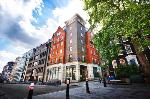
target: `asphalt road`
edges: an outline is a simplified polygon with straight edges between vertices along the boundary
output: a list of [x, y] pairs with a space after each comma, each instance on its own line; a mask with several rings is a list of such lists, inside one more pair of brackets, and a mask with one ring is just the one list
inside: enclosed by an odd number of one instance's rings
[[[28, 93], [28, 86], [30, 85], [24, 84], [0, 84], [0, 99], [25, 99], [23, 98], [27, 97]], [[66, 86], [56, 86], [40, 85], [35, 85], [33, 96], [42, 94], [54, 92], [62, 90], [65, 90], [66, 88]], [[76, 86], [72, 86], [71, 88], [75, 87]]]

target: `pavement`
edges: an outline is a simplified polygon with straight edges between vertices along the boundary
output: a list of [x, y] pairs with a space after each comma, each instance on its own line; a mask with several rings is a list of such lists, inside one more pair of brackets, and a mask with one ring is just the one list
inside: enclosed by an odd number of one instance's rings
[[[113, 85], [107, 84], [107, 87], [103, 87], [103, 84], [98, 82], [93, 81], [89, 81], [89, 84], [90, 94], [86, 93], [85, 84], [85, 82], [71, 84], [73, 85], [77, 85], [80, 87], [69, 89], [70, 99], [150, 99], [150, 85], [140, 84], [124, 85]], [[61, 91], [45, 94], [34, 96], [33, 95], [33, 99], [66, 99], [66, 90], [62, 90], [64, 91]]]

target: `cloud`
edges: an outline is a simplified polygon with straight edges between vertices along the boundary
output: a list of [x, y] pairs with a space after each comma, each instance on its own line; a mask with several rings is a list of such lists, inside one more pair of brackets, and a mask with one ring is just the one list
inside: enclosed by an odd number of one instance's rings
[[[17, 42], [19, 44], [23, 44], [31, 47], [30, 45], [34, 46], [39, 43], [39, 37], [35, 36], [35, 33], [32, 32], [36, 29], [31, 23], [31, 21], [36, 21], [36, 20], [32, 15], [32, 13], [34, 10], [41, 15], [41, 8], [43, 7], [42, 2], [43, 4], [42, 0], [2, 0], [0, 2], [0, 20], [1, 18], [0, 27], [0, 37], [6, 38], [10, 40], [12, 40], [12, 42]], [[25, 26], [20, 23], [26, 23]]]
[[[61, 3], [51, 12], [46, 12], [48, 13], [52, 13], [52, 16], [46, 20], [46, 21], [45, 25], [44, 25], [37, 27], [32, 24], [32, 22], [37, 22], [36, 17], [40, 16], [44, 16], [42, 13], [42, 11], [44, 7], [44, 2], [41, 0], [0, 0], [0, 38], [7, 39], [9, 39], [12, 43], [13, 44], [8, 47], [3, 51], [0, 50], [0, 67], [6, 65], [7, 62], [10, 61], [15, 60], [16, 57], [20, 56], [24, 53], [28, 51], [28, 50], [37, 46], [45, 42], [52, 37], [53, 33], [57, 30], [58, 26], [62, 26], [61, 27], [65, 26], [64, 22], [71, 18], [71, 17], [77, 13], [86, 20], [89, 18], [87, 14], [84, 12], [83, 7], [83, 2], [80, 0], [69, 0], [68, 4], [65, 6], [60, 6]], [[34, 17], [33, 16], [33, 11], [36, 12], [38, 16]], [[66, 2], [67, 1], [63, 1], [61, 2]], [[89, 26], [87, 23], [87, 27]], [[0, 71], [1, 73], [1, 69]]]
[[14, 61], [17, 56], [20, 56], [27, 51], [32, 48], [36, 46], [41, 42], [41, 38], [45, 36], [43, 36], [38, 34], [40, 32], [35, 33], [38, 29], [34, 26], [33, 26], [31, 22], [33, 21], [36, 22], [36, 18], [33, 17], [32, 14], [33, 11], [37, 11], [35, 12], [39, 14], [37, 15], [42, 15], [41, 10], [43, 6], [43, 1], [41, 0], [0, 0], [0, 38], [4, 39], [8, 39], [11, 43], [11, 46], [9, 43], [7, 49], [3, 50], [0, 49], [0, 73], [1, 71], [3, 66], [9, 61]]

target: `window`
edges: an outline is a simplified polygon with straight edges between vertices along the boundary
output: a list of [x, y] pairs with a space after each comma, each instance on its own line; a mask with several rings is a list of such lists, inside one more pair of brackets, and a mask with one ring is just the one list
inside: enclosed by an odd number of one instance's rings
[[132, 53], [132, 49], [131, 49], [130, 45], [125, 44], [125, 49], [127, 54], [128, 54]]
[[82, 51], [84, 51], [84, 48], [82, 46]]
[[136, 63], [135, 59], [131, 59], [130, 61], [130, 65], [136, 65]]
[[72, 51], [72, 47], [71, 48], [70, 46], [69, 51]]
[[95, 50], [93, 54], [95, 55]]
[[55, 46], [53, 46], [53, 49], [55, 49]]
[[54, 51], [53, 50], [52, 55], [54, 55]]
[[70, 36], [72, 36], [72, 33], [70, 33]]
[[91, 53], [92, 55], [92, 51], [91, 49]]
[[38, 63], [36, 62], [34, 62], [34, 66], [38, 65]]
[[61, 48], [60, 53], [62, 53], [62, 49]]
[[81, 33], [81, 37], [83, 37], [83, 33]]
[[53, 58], [52, 62], [53, 64], [55, 60]]
[[94, 59], [92, 57], [92, 61], [94, 64]]
[[56, 56], [58, 54], [56, 50]]
[[85, 61], [85, 58], [83, 54], [82, 59], [82, 61]]
[[97, 60], [95, 58], [95, 64]]
[[57, 35], [58, 37], [60, 34], [60, 32], [58, 32]]
[[57, 44], [56, 48], [60, 47], [59, 46], [59, 44]]
[[60, 45], [61, 45], [62, 47], [63, 43], [62, 41]]
[[82, 45], [83, 44], [83, 40], [81, 40]]
[[70, 53], [69, 58], [72, 58], [72, 54], [71, 55]]
[[64, 37], [62, 35], [61, 39], [62, 41]]
[[72, 27], [70, 27], [70, 30], [72, 30]]
[[71, 62], [73, 60], [72, 55], [71, 53], [69, 56], [69, 60], [67, 61]]
[[72, 43], [72, 39], [70, 39], [70, 43]]
[[59, 42], [59, 38], [58, 37], [57, 42]]
[[61, 57], [63, 56], [59, 57], [59, 62], [62, 63], [63, 61], [63, 57]]
[[82, 31], [82, 26], [81, 29]]

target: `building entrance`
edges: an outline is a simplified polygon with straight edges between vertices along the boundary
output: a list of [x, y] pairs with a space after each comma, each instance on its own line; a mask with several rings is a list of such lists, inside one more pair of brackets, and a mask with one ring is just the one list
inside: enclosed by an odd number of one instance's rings
[[88, 66], [80, 65], [80, 79], [81, 81], [85, 81], [86, 80], [86, 76], [88, 76], [87, 67]]
[[71, 79], [72, 80], [76, 80], [75, 76], [76, 70], [75, 66], [66, 66], [66, 77]]

